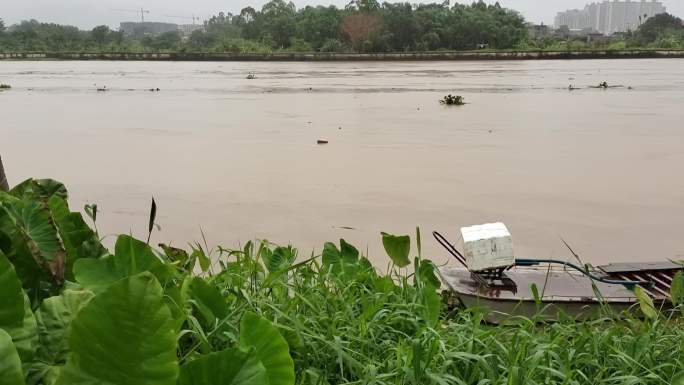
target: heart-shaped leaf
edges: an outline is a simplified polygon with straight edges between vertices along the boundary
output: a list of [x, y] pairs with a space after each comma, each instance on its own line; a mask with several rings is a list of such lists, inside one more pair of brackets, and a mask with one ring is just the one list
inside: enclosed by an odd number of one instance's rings
[[7, 259], [4, 254], [0, 251], [0, 329], [4, 329], [11, 338], [22, 361], [27, 362], [32, 359], [38, 342], [36, 320], [30, 306], [30, 301], [21, 288], [21, 284], [17, 276], [13, 266]]
[[410, 237], [407, 235], [401, 236], [397, 236], [382, 232], [382, 242], [386, 252], [396, 266], [401, 267], [407, 267], [410, 263], [409, 257], [410, 249]]
[[93, 292], [82, 290], [65, 290], [60, 296], [56, 296], [45, 299], [35, 314], [38, 327], [38, 334], [40, 343], [37, 353], [37, 358], [43, 362], [53, 365], [62, 364], [65, 362], [69, 352], [68, 340], [70, 325], [76, 315], [94, 296]]
[[634, 291], [637, 298], [639, 302], [640, 308], [643, 314], [650, 319], [654, 319], [658, 318], [658, 312], [655, 307], [652, 299], [640, 286], [636, 286]]
[[244, 349], [229, 349], [204, 355], [197, 359], [186, 364], [181, 367], [178, 385], [269, 385], [269, 380], [266, 374], [266, 370], [258, 358], [254, 350], [245, 350]]
[[294, 367], [294, 363], [290, 355], [288, 345], [286, 341], [275, 326], [269, 321], [251, 312], [245, 312], [240, 324], [240, 346], [247, 348], [250, 347], [254, 348], [257, 356], [265, 368], [269, 381], [269, 385], [293, 385], [295, 380]]
[[77, 282], [96, 293], [103, 291], [111, 284], [123, 278], [132, 276], [142, 272], [149, 271], [161, 281], [165, 281], [172, 273], [171, 267], [160, 260], [146, 243], [133, 238], [127, 235], [119, 235], [115, 247], [115, 255], [109, 255], [98, 259], [86, 258], [77, 260], [74, 266], [74, 272]]
[[90, 385], [94, 384], [113, 385], [175, 385], [178, 375], [178, 365], [176, 355], [176, 339], [173, 320], [169, 311], [162, 298], [162, 287], [152, 274], [147, 272], [120, 280], [92, 299], [77, 315], [71, 323], [68, 342], [71, 354], [65, 366], [61, 369], [57, 385]]
[[20, 359], [11, 337], [2, 329], [0, 329], [0, 385], [24, 385], [25, 383]]

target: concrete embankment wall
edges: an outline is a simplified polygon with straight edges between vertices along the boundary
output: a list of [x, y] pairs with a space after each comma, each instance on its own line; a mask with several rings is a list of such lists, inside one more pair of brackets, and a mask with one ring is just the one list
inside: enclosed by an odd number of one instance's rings
[[552, 51], [498, 52], [469, 51], [453, 52], [382, 53], [372, 54], [337, 53], [272, 53], [268, 54], [254, 53], [104, 53], [0, 53], [0, 60], [127, 60], [172, 61], [364, 61], [439, 60], [532, 60], [555, 59], [609, 59], [632, 58], [684, 58], [684, 50], [610, 50], [600, 51]]

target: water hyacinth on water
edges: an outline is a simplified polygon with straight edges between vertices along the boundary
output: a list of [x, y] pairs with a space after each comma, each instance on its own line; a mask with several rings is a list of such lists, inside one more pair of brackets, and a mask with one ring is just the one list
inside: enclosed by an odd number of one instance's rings
[[[189, 251], [162, 244], [159, 250], [129, 235], [118, 236], [113, 250], [107, 250], [79, 214], [69, 209], [66, 189], [61, 183], [50, 180], [28, 180], [0, 197], [0, 385], [46, 384], [169, 385], [239, 384], [244, 385], [411, 384], [682, 384], [684, 331], [674, 313], [653, 309], [647, 319], [608, 313], [602, 319], [579, 323], [567, 318], [555, 323], [519, 318], [497, 327], [484, 324], [482, 311], [445, 307], [435, 264], [422, 257], [419, 230], [414, 236], [378, 234], [391, 262], [388, 269], [381, 274], [355, 246], [344, 240], [325, 243], [320, 253], [300, 257], [293, 246], [281, 247], [264, 241], [250, 242], [237, 249], [192, 245]], [[684, 278], [680, 273], [672, 287], [676, 305], [681, 306]], [[87, 212], [92, 221], [97, 221], [97, 206], [89, 205]], [[155, 224], [151, 214], [148, 231]]]
[[465, 104], [464, 99], [462, 96], [458, 95], [452, 95], [450, 94], [446, 96], [440, 101], [441, 104], [450, 105], [463, 105]]

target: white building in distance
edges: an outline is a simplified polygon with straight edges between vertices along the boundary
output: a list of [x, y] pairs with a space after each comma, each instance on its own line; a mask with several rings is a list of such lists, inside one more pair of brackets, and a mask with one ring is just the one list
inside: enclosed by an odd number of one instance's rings
[[606, 1], [588, 4], [583, 10], [570, 10], [558, 13], [555, 19], [555, 28], [566, 26], [572, 30], [589, 30], [608, 35], [619, 32], [626, 32], [631, 30], [635, 30], [649, 18], [658, 14], [665, 13], [666, 9], [661, 2], [653, 0], [651, 1], [642, 0], [638, 1], [617, 1]]

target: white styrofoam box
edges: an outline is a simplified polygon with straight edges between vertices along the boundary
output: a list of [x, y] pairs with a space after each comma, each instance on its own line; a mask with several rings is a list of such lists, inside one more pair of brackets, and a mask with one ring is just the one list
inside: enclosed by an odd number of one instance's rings
[[474, 271], [479, 271], [510, 266], [514, 264], [515, 260], [511, 236], [504, 223], [498, 222], [461, 228], [466, 262], [469, 270]]

